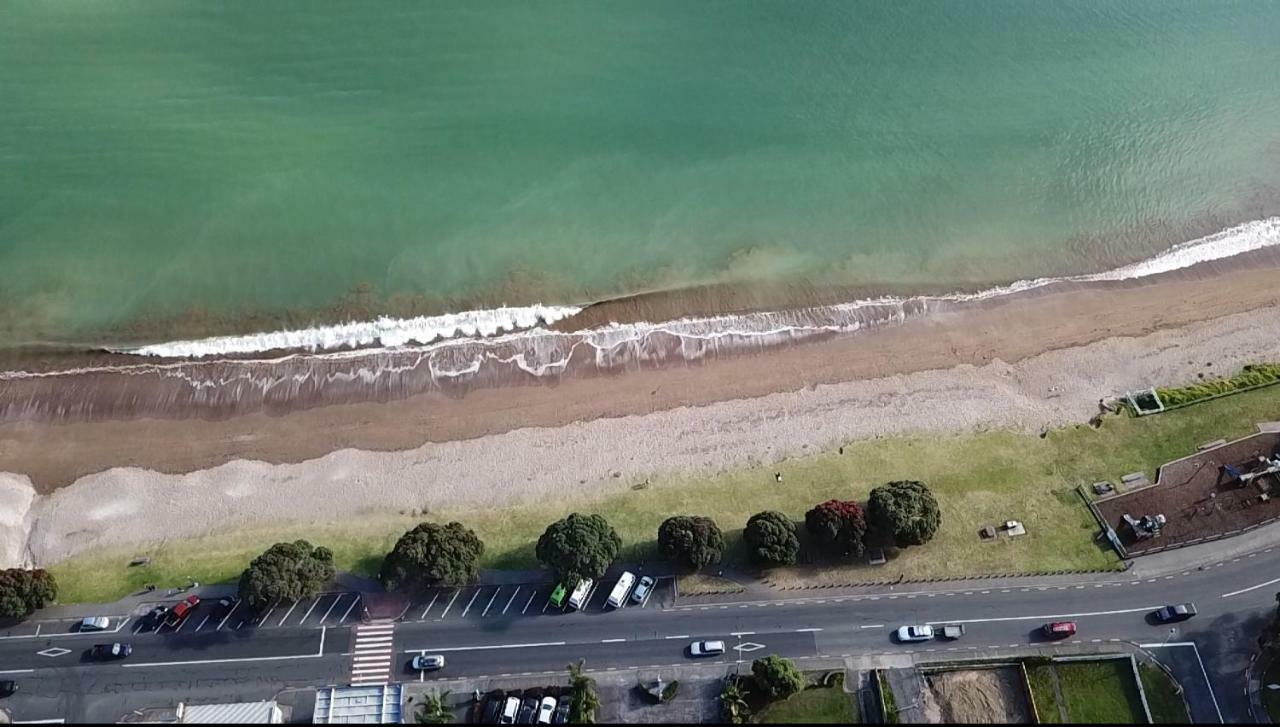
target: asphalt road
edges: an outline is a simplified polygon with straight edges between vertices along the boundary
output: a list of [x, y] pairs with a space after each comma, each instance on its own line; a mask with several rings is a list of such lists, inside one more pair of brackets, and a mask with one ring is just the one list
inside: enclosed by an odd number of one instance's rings
[[[1280, 551], [1253, 553], [1218, 565], [1147, 579], [1084, 580], [1074, 584], [994, 586], [978, 581], [958, 583], [946, 591], [902, 588], [860, 595], [766, 601], [565, 612], [535, 608], [502, 612], [477, 606], [448, 618], [404, 621], [394, 630], [395, 669], [402, 679], [418, 679], [404, 669], [413, 653], [445, 654], [447, 667], [422, 679], [562, 673], [566, 664], [584, 658], [591, 669], [668, 666], [690, 662], [686, 647], [696, 639], [724, 639], [731, 649], [722, 657], [705, 661], [728, 663], [773, 653], [795, 658], [955, 652], [1020, 648], [1029, 644], [1089, 646], [1121, 641], [1147, 645], [1186, 674], [1200, 668], [1214, 686], [1212, 696], [1196, 685], [1189, 686], [1198, 718], [1220, 711], [1227, 722], [1249, 721], [1240, 660], [1254, 649], [1249, 639], [1273, 613], [1280, 584]], [[129, 709], [187, 699], [222, 700], [267, 698], [282, 688], [347, 683], [354, 636], [350, 625], [318, 626], [313, 622], [276, 627], [132, 634], [127, 625], [115, 634], [77, 635], [57, 633], [47, 638], [0, 638], [0, 677], [17, 679], [22, 691], [4, 704], [21, 718], [115, 719]], [[900, 644], [891, 637], [895, 628], [906, 623], [965, 623], [967, 632], [961, 640]], [[92, 644], [127, 640], [135, 646], [132, 657], [118, 662], [85, 663], [79, 655]], [[1194, 619], [1172, 626], [1155, 623], [1148, 614], [1160, 605], [1194, 600], [1201, 613]], [[1058, 620], [1077, 621], [1079, 634], [1062, 642], [1047, 642], [1037, 631], [1044, 622]]]

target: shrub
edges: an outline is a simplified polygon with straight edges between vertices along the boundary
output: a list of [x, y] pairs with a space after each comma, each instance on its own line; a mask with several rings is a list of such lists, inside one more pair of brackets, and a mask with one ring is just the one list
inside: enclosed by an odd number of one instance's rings
[[385, 559], [379, 575], [384, 587], [388, 590], [404, 587], [422, 587], [432, 585], [458, 586], [473, 582], [478, 578], [478, 561], [484, 550], [484, 544], [473, 531], [456, 522], [446, 524], [422, 523], [402, 535]]
[[867, 512], [870, 525], [891, 537], [898, 547], [924, 544], [934, 537], [941, 521], [939, 505], [931, 492], [924, 483], [913, 481], [895, 481], [874, 489], [870, 493]]
[[663, 558], [688, 570], [699, 570], [709, 565], [720, 561], [724, 551], [724, 541], [721, 531], [712, 519], [700, 516], [673, 516], [664, 521], [659, 528], [657, 540], [660, 553]]
[[865, 511], [854, 501], [841, 501], [833, 499], [816, 506], [807, 513], [805, 519], [806, 530], [829, 552], [845, 557], [860, 557], [864, 551], [864, 539], [866, 528]]
[[537, 542], [535, 553], [539, 560], [556, 572], [561, 581], [571, 587], [582, 579], [599, 578], [616, 558], [621, 547], [621, 539], [603, 517], [597, 514], [587, 515], [574, 513], [549, 526]]
[[753, 516], [748, 520], [744, 533], [744, 539], [748, 545], [750, 557], [759, 565], [788, 565], [795, 564], [799, 549], [799, 542], [796, 536], [794, 523], [784, 514], [774, 511], [764, 511]]
[[295, 600], [313, 596], [334, 577], [333, 554], [329, 549], [311, 545], [307, 540], [299, 540], [292, 543], [277, 543], [252, 561], [249, 567], [243, 572], [239, 582], [239, 595], [251, 608], [258, 610], [278, 600]]
[[42, 569], [25, 569], [15, 568], [0, 571], [0, 619], [19, 619], [27, 617], [35, 611], [56, 600], [57, 592], [57, 585], [53, 575]]
[[770, 701], [774, 701], [789, 698], [803, 689], [805, 684], [804, 676], [791, 660], [773, 655], [753, 661], [752, 672], [756, 686]]
[[1240, 373], [1231, 377], [1206, 381], [1182, 387], [1158, 388], [1157, 393], [1162, 403], [1167, 407], [1178, 406], [1246, 389], [1275, 383], [1280, 380], [1280, 364], [1271, 363], [1245, 365]]

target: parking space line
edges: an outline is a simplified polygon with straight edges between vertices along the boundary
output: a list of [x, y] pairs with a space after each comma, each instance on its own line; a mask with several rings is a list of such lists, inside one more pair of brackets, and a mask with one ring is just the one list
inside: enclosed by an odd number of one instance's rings
[[340, 594], [334, 601], [326, 611], [320, 620], [320, 624], [324, 624], [330, 614], [337, 605], [344, 598], [346, 594]]
[[501, 592], [501, 588], [495, 589], [495, 591], [490, 600], [482, 612], [481, 617], [482, 618], [486, 616], [493, 604], [496, 599], [497, 595]]
[[282, 617], [276, 626], [281, 626], [285, 623], [300, 601], [295, 601]]
[[195, 630], [197, 632], [201, 630], [207, 622], [211, 616], [207, 615], [200, 623]]
[[230, 617], [240, 605], [240, 601], [236, 601], [231, 609], [218, 625], [215, 630], [221, 630]]
[[646, 607], [649, 601], [653, 594], [657, 589], [658, 585], [655, 579], [654, 586], [650, 588], [645, 597], [641, 605], [642, 609]]
[[520, 587], [518, 586], [512, 594], [507, 603], [501, 612], [504, 616], [510, 607], [516, 596], [520, 592]]
[[529, 598], [524, 608], [521, 612], [522, 614], [526, 613], [533, 600], [537, 593], [537, 589], [534, 589], [531, 593]]
[[310, 608], [308, 608], [304, 615], [299, 622], [299, 626], [303, 625], [309, 617], [318, 604], [324, 599], [324, 595], [315, 600], [312, 604]]
[[339, 624], [345, 623], [346, 620], [352, 611], [362, 598], [357, 594], [355, 598], [352, 603], [344, 614], [342, 618], [340, 619]]
[[475, 593], [465, 607], [461, 615], [462, 618], [465, 618], [469, 610], [482, 591], [482, 588], [477, 588]]
[[176, 633], [182, 629], [190, 620], [189, 618], [183, 618], [176, 627], [173, 627], [173, 632]]
[[459, 589], [454, 591], [453, 597], [451, 598], [449, 602], [446, 606], [440, 617], [442, 619], [446, 617], [453, 604], [456, 600], [461, 592], [461, 589]]
[[[593, 583], [592, 588], [586, 598], [582, 609], [579, 609], [583, 611], [589, 610], [591, 601], [601, 585], [601, 581], [599, 580]], [[603, 610], [603, 605], [601, 607]]]
[[426, 619], [427, 614], [434, 605], [439, 595], [438, 589], [434, 594], [430, 602], [421, 614], [420, 619]]
[[272, 606], [266, 614], [261, 617], [260, 623], [266, 623], [266, 622], [279, 604], [277, 603], [272, 605]]

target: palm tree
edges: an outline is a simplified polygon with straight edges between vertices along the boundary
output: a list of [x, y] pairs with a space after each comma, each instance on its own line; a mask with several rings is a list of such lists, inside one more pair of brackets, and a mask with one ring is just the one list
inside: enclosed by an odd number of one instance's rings
[[731, 677], [726, 680], [721, 696], [722, 711], [725, 718], [732, 724], [740, 724], [744, 722], [748, 714], [749, 706], [746, 700], [749, 691], [742, 687], [737, 678]]
[[453, 722], [453, 714], [446, 704], [450, 695], [449, 689], [442, 692], [424, 695], [424, 700], [418, 707], [414, 716], [415, 723], [422, 724], [448, 724]]
[[584, 673], [584, 659], [580, 659], [576, 664], [571, 664], [567, 667], [569, 674], [572, 693], [569, 718], [572, 723], [589, 724], [594, 723], [595, 713], [600, 704], [595, 681]]

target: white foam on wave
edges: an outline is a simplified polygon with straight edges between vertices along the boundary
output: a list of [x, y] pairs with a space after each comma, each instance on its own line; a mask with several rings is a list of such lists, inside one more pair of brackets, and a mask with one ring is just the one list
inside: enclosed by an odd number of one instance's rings
[[456, 337], [484, 337], [550, 324], [581, 312], [581, 307], [532, 305], [524, 307], [506, 307], [408, 319], [382, 317], [373, 321], [329, 325], [297, 330], [288, 330], [238, 336], [229, 336], [147, 345], [118, 352], [160, 357], [193, 358], [222, 355], [246, 354], [276, 350], [298, 350], [313, 351], [357, 348], [370, 346], [399, 347], [414, 344], [422, 345]]

